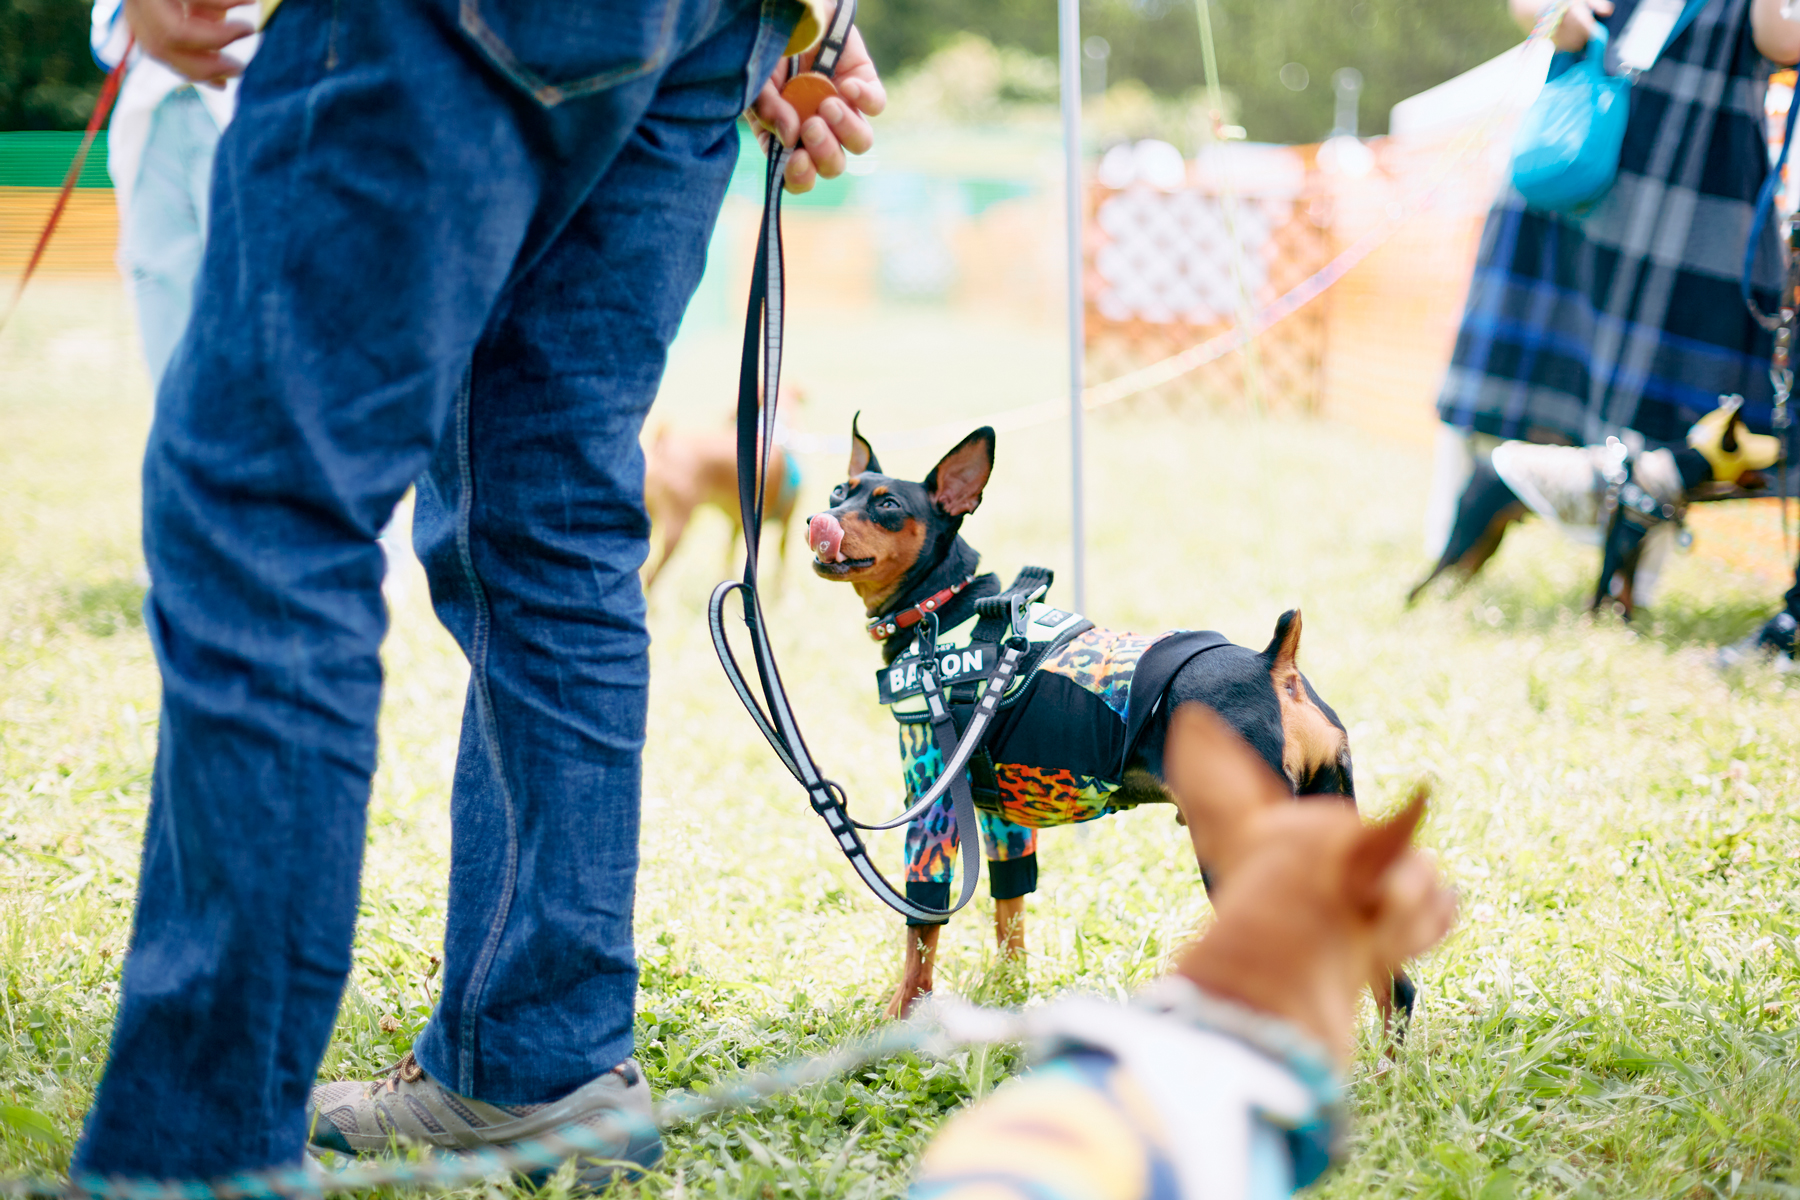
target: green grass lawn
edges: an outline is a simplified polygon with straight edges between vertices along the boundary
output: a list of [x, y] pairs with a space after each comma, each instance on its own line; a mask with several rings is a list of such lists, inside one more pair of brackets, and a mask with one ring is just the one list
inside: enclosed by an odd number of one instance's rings
[[[1336, 424], [1270, 422], [1123, 405], [1090, 421], [1090, 616], [1126, 628], [1211, 627], [1260, 648], [1282, 608], [1305, 608], [1302, 666], [1350, 727], [1364, 810], [1385, 811], [1421, 775], [1436, 781], [1427, 833], [1463, 898], [1461, 926], [1418, 970], [1422, 1014], [1398, 1063], [1382, 1071], [1368, 1037], [1350, 1084], [1354, 1157], [1317, 1189], [1325, 1196], [1800, 1196], [1800, 809], [1797, 805], [1798, 686], [1762, 669], [1723, 679], [1708, 665], [1712, 645], [1753, 628], [1775, 597], [1697, 553], [1675, 560], [1662, 599], [1631, 628], [1579, 613], [1595, 561], [1541, 526], [1518, 531], [1478, 583], [1405, 612], [1399, 599], [1423, 567], [1417, 533], [1428, 463]], [[0, 343], [0, 1099], [0, 1174], [62, 1168], [102, 1062], [124, 944], [156, 731], [157, 683], [142, 621], [136, 470], [150, 404], [116, 287], [41, 283]], [[704, 629], [703, 603], [724, 559], [724, 520], [700, 519], [652, 600], [654, 674], [639, 915], [641, 1056], [659, 1089], [706, 1083], [742, 1068], [825, 1049], [876, 1026], [899, 959], [899, 922], [864, 891], [725, 687]], [[446, 802], [466, 668], [433, 617], [416, 563], [395, 573], [387, 695], [353, 983], [324, 1072], [352, 1076], [398, 1057], [434, 999], [448, 841]], [[1044, 885], [1029, 905], [1031, 956], [1024, 976], [995, 963], [986, 901], [948, 930], [942, 983], [978, 1000], [1036, 1001], [1073, 987], [1119, 996], [1152, 977], [1208, 916], [1186, 837], [1164, 808], [1044, 836]], [[944, 1116], [1016, 1068], [1016, 1054], [998, 1050], [943, 1062], [897, 1059], [746, 1115], [677, 1130], [647, 1196], [892, 1196], [903, 1190], [914, 1154]], [[858, 408], [870, 437], [1056, 395], [1062, 351], [1053, 333], [919, 310], [795, 318], [788, 375], [810, 391], [805, 427], [838, 432]], [[893, 731], [870, 686], [877, 659], [849, 589], [815, 580], [794, 562], [770, 608], [783, 664], [811, 745], [863, 816], [887, 815], [899, 800]], [[985, 506], [965, 531], [1003, 575], [1030, 561], [1068, 570], [1066, 440], [1052, 428], [1003, 436]], [[679, 345], [659, 421], [710, 424], [729, 408], [736, 352], [727, 333], [698, 331]], [[820, 501], [842, 464], [808, 460], [808, 504]], [[935, 452], [884, 453], [890, 473], [922, 475]], [[878, 852], [895, 869], [900, 844], [889, 834]]]

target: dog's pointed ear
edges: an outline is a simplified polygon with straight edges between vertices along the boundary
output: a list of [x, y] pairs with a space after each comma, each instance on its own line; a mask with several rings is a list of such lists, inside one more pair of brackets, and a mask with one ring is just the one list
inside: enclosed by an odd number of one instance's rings
[[996, 435], [991, 427], [984, 426], [974, 431], [941, 459], [924, 481], [924, 486], [935, 506], [947, 515], [960, 516], [973, 512], [979, 505], [993, 467]]
[[853, 478], [866, 472], [882, 473], [880, 465], [870, 443], [860, 433], [858, 428], [859, 410], [853, 417], [850, 439], [851, 447], [848, 475]]
[[1421, 782], [1415, 788], [1406, 806], [1385, 821], [1365, 826], [1352, 846], [1345, 864], [1343, 883], [1344, 895], [1351, 911], [1366, 915], [1373, 914], [1380, 904], [1383, 880], [1408, 848], [1425, 811], [1430, 788]]
[[1260, 810], [1292, 801], [1289, 789], [1250, 746], [1223, 718], [1202, 703], [1184, 703], [1171, 716], [1164, 751], [1165, 777], [1188, 827], [1198, 860], [1214, 871], [1229, 875], [1235, 864], [1242, 824]]
[[1300, 609], [1292, 609], [1283, 613], [1278, 619], [1272, 639], [1263, 653], [1271, 674], [1278, 676], [1291, 672], [1298, 673], [1297, 658], [1302, 628], [1302, 618]]

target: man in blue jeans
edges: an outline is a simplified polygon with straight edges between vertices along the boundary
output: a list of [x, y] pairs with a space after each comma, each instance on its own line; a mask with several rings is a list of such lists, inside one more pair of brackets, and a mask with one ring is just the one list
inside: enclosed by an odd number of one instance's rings
[[[783, 48], [816, 40], [822, 14], [794, 0], [286, 0], [270, 19], [216, 158], [211, 225], [192, 321], [161, 386], [143, 474], [148, 626], [164, 679], [162, 721], [136, 913], [109, 1062], [71, 1167], [74, 1175], [197, 1178], [299, 1161], [307, 1140], [352, 1151], [408, 1140], [449, 1147], [503, 1144], [570, 1120], [638, 1117], [639, 1134], [615, 1140], [618, 1155], [650, 1162], [660, 1151], [631, 1049], [636, 969], [631, 936], [649, 642], [637, 572], [647, 550], [639, 435], [737, 157], [736, 119], [748, 105], [788, 143], [803, 143], [788, 183], [800, 191], [865, 148], [883, 93], [859, 40], [845, 49], [842, 96], [803, 125], [775, 91]], [[381, 525], [416, 480], [415, 540], [438, 611], [472, 664], [453, 794], [453, 839], [442, 1000], [412, 1053], [384, 1080], [312, 1089], [349, 969], [381, 686]], [[146, 51], [200, 80], [231, 72], [218, 50], [247, 31], [206, 0], [127, 0], [127, 16]]]

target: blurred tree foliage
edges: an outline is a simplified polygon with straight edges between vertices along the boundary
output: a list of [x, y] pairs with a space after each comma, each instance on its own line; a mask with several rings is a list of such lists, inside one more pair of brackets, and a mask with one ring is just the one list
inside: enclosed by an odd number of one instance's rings
[[92, 0], [0, 0], [0, 130], [83, 129], [91, 113], [103, 78], [90, 53], [88, 35]]
[[[1363, 73], [1360, 132], [1383, 132], [1391, 104], [1475, 65], [1520, 40], [1499, 0], [1211, 0], [1223, 87], [1232, 95], [1231, 114], [1259, 141], [1313, 141], [1332, 128], [1332, 73], [1347, 65]], [[82, 128], [90, 112], [102, 78], [87, 49], [90, 0], [0, 0], [0, 130]], [[975, 33], [999, 45], [1055, 59], [1057, 48], [1056, 0], [861, 0], [858, 18], [883, 70], [892, 77], [950, 43], [961, 32]], [[1186, 96], [1204, 81], [1194, 0], [1082, 0], [1083, 38], [1102, 37], [1111, 48], [1105, 67], [1107, 84], [1137, 80], [1158, 97]]]
[[[1499, 0], [1210, 0], [1222, 85], [1232, 96], [1231, 114], [1257, 141], [1314, 142], [1330, 132], [1333, 120], [1332, 75], [1342, 67], [1356, 68], [1364, 78], [1358, 130], [1365, 134], [1385, 132], [1390, 106], [1490, 58], [1522, 38]], [[860, 0], [858, 20], [884, 73], [899, 73], [967, 31], [999, 44], [1054, 58], [1057, 52], [1056, 0]], [[1105, 67], [1107, 84], [1136, 80], [1161, 97], [1187, 94], [1204, 82], [1195, 0], [1082, 0], [1082, 37], [1103, 37], [1110, 48]]]

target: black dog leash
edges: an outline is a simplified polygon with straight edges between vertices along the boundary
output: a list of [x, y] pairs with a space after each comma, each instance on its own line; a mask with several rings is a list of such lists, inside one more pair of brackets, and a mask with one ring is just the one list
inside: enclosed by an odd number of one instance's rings
[[[1785, 276], [1775, 313], [1762, 312], [1751, 289], [1756, 253], [1767, 221], [1775, 209], [1775, 202], [1800, 116], [1800, 95], [1789, 106], [1781, 151], [1757, 198], [1751, 230], [1747, 238], [1739, 282], [1741, 299], [1753, 320], [1773, 337], [1770, 376], [1773, 394], [1772, 428], [1781, 448], [1776, 470], [1784, 557], [1788, 546], [1787, 521], [1792, 417], [1789, 406], [1794, 380], [1793, 357], [1800, 283], [1800, 222], [1791, 222], [1785, 240], [1788, 250]], [[1606, 470], [1608, 489], [1602, 505], [1606, 516], [1602, 563], [1591, 606], [1597, 611], [1609, 598], [1613, 576], [1632, 562], [1633, 554], [1651, 527], [1679, 517], [1684, 507], [1658, 501], [1634, 481], [1634, 456], [1627, 454]]]
[[1781, 455], [1777, 467], [1783, 550], [1785, 555], [1788, 546], [1787, 517], [1793, 419], [1789, 407], [1794, 379], [1792, 360], [1800, 279], [1800, 246], [1800, 221], [1791, 221], [1787, 236], [1788, 260], [1783, 290], [1774, 314], [1762, 312], [1752, 295], [1751, 284], [1756, 252], [1765, 224], [1775, 209], [1784, 166], [1788, 160], [1800, 114], [1800, 92], [1796, 92], [1787, 112], [1781, 150], [1758, 196], [1752, 225], [1746, 244], [1740, 280], [1740, 295], [1752, 318], [1774, 338], [1770, 376], [1774, 392], [1773, 433], [1779, 438]]
[[[778, 404], [784, 305], [784, 266], [780, 217], [784, 173], [793, 152], [771, 136], [765, 183], [765, 202], [748, 305], [739, 382], [737, 433], [738, 486], [746, 555], [742, 581], [724, 580], [713, 592], [708, 607], [710, 631], [724, 671], [750, 715], [784, 765], [806, 791], [812, 808], [823, 818], [845, 856], [869, 888], [886, 904], [910, 919], [929, 923], [943, 920], [970, 902], [979, 879], [981, 858], [973, 797], [965, 770], [1025, 652], [1023, 605], [1013, 599], [1013, 631], [963, 737], [959, 738], [936, 675], [934, 654], [920, 672], [945, 770], [926, 795], [894, 821], [866, 826], [850, 818], [842, 786], [822, 774], [805, 744], [779, 674], [756, 587], [763, 507]], [[873, 864], [858, 828], [890, 828], [912, 819], [949, 791], [955, 824], [965, 860], [960, 895], [954, 906], [942, 910], [916, 904], [889, 883]], [[722, 606], [733, 591], [740, 592], [763, 701], [756, 699], [726, 640]], [[835, 73], [854, 20], [856, 0], [841, 0], [817, 53], [811, 74], [828, 79]], [[916, 635], [935, 648], [935, 614], [929, 614]], [[802, 74], [796, 57], [790, 60], [788, 87]]]

